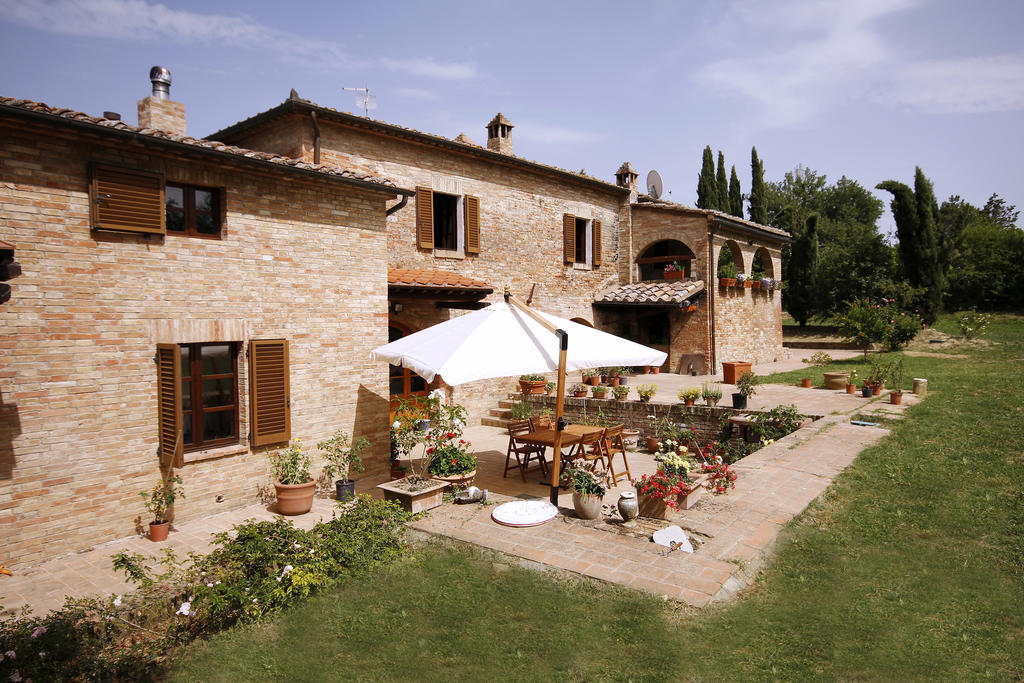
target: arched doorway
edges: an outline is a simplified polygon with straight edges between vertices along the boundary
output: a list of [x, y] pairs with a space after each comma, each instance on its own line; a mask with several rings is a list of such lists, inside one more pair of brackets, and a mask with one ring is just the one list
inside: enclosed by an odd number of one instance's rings
[[[389, 392], [392, 403], [397, 399], [402, 399], [417, 396], [425, 396], [429, 392], [426, 380], [410, 370], [399, 365], [391, 364], [389, 368]], [[389, 326], [389, 343], [408, 335], [413, 331], [399, 323], [391, 322]]]
[[639, 270], [640, 281], [648, 281], [665, 279], [665, 266], [675, 263], [683, 270], [683, 277], [691, 277], [695, 256], [692, 250], [685, 244], [677, 240], [662, 240], [651, 245], [644, 250], [636, 260]]
[[728, 240], [720, 249], [716, 265], [716, 276], [720, 278], [735, 278], [738, 273], [746, 273], [741, 250], [736, 242], [732, 240]]

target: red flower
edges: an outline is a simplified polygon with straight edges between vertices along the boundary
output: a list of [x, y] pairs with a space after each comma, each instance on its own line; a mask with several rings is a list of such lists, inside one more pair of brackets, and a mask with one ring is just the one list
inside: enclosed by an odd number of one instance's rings
[[434, 447], [430, 447], [426, 449], [426, 454], [432, 454], [434, 450]]
[[457, 460], [456, 459], [452, 459], [451, 462], [452, 465], [456, 465], [457, 464]]

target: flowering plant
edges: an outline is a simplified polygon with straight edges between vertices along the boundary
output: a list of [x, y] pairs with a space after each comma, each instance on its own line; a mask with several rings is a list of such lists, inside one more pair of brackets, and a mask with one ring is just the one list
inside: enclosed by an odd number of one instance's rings
[[686, 401], [694, 401], [700, 397], [701, 391], [698, 387], [687, 387], [679, 390], [678, 395], [679, 400]]
[[683, 269], [681, 265], [677, 260], [672, 263], [664, 265], [664, 272], [674, 272], [679, 271]]
[[568, 481], [570, 487], [574, 492], [584, 495], [592, 495], [605, 496], [609, 483], [608, 474], [606, 470], [596, 471], [597, 461], [588, 461], [586, 462], [573, 462], [565, 469], [565, 477]]
[[328, 480], [335, 478], [348, 481], [350, 472], [359, 473], [365, 470], [360, 454], [369, 446], [369, 441], [363, 436], [350, 441], [348, 434], [340, 430], [329, 438], [317, 444], [317, 448], [322, 452], [326, 464], [323, 469], [324, 475]]
[[654, 457], [659, 463], [658, 469], [668, 474], [678, 474], [688, 478], [689, 472], [697, 466], [693, 459], [679, 454], [672, 452], [660, 452]]
[[648, 403], [656, 392], [657, 392], [658, 386], [654, 384], [642, 384], [636, 387], [641, 402]]
[[[413, 481], [420, 481], [428, 479], [428, 472], [434, 474], [435, 453], [448, 455], [448, 467], [456, 467], [460, 469], [459, 473], [469, 472], [476, 467], [475, 458], [468, 453], [469, 442], [462, 439], [462, 433], [466, 424], [467, 414], [466, 409], [459, 404], [445, 404], [444, 399], [444, 391], [436, 389], [427, 396], [425, 407], [430, 423], [429, 433], [424, 437], [424, 456], [420, 461], [420, 470], [412, 475]], [[467, 465], [472, 458], [472, 468], [461, 471], [462, 466]], [[447, 466], [440, 461], [436, 466], [442, 470]], [[454, 466], [449, 462], [454, 457], [457, 462]], [[463, 455], [454, 455], [456, 451], [462, 451]]]
[[665, 505], [670, 508], [676, 508], [679, 504], [678, 497], [689, 493], [694, 489], [686, 474], [670, 473], [660, 469], [653, 474], [649, 475], [645, 474], [636, 482], [635, 487], [638, 495], [646, 496], [664, 501]]
[[737, 282], [737, 284], [741, 284], [745, 282], [747, 278], [745, 274], [741, 272], [738, 272], [735, 278]]
[[731, 470], [729, 465], [724, 462], [721, 456], [715, 456], [712, 462], [703, 464], [702, 468], [705, 474], [709, 475], [706, 487], [712, 492], [718, 494], [726, 493], [728, 489], [734, 488], [737, 476], [735, 472]]
[[584, 392], [588, 391], [588, 385], [580, 383], [574, 383], [568, 390], [573, 393]]
[[993, 316], [983, 313], [979, 313], [975, 310], [971, 310], [960, 315], [957, 320], [961, 334], [967, 339], [971, 339], [985, 333]]
[[477, 460], [473, 454], [469, 453], [468, 449], [472, 444], [460, 438], [458, 443], [451, 443], [432, 449], [428, 446], [427, 451], [432, 451], [430, 455], [429, 474], [436, 476], [443, 476], [464, 475], [476, 469], [477, 465]]
[[154, 517], [154, 523], [163, 523], [168, 509], [172, 506], [177, 496], [184, 498], [184, 491], [181, 485], [183, 480], [177, 475], [161, 480], [152, 490], [140, 492], [140, 496], [144, 498], [146, 508]]
[[275, 451], [269, 454], [271, 476], [281, 484], [289, 485], [306, 484], [311, 478], [310, 473], [311, 457], [308, 453], [304, 453], [300, 439], [293, 439], [286, 449]]

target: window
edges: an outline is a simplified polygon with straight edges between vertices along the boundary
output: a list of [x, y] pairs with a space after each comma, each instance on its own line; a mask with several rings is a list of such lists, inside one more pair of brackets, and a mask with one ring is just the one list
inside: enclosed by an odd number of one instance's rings
[[[392, 398], [407, 398], [413, 396], [423, 396], [427, 394], [427, 383], [425, 379], [406, 368], [400, 365], [389, 365], [389, 392]], [[408, 334], [407, 330], [391, 325], [389, 329], [389, 342], [394, 342]]]
[[238, 442], [237, 357], [237, 345], [230, 343], [211, 343], [207, 344], [183, 344], [179, 346], [181, 374], [182, 443], [185, 451], [196, 450]]
[[[160, 456], [163, 467], [180, 467], [183, 463], [182, 453], [239, 443], [238, 360], [239, 344], [228, 342], [209, 343], [158, 344], [156, 354]], [[286, 340], [252, 340], [249, 347], [250, 420], [250, 439], [253, 446], [287, 442], [290, 438], [290, 409], [288, 345]]]
[[220, 206], [218, 190], [187, 185], [168, 183], [165, 188], [166, 229], [169, 234], [214, 238], [220, 238]]
[[563, 214], [563, 225], [564, 259], [565, 263], [576, 263], [600, 266], [602, 261], [602, 224], [600, 220], [579, 218], [571, 214]]
[[155, 234], [165, 234], [164, 193], [164, 179], [160, 174], [132, 169], [97, 165], [89, 165], [90, 215], [92, 229]]
[[480, 252], [480, 235], [479, 198], [471, 195], [455, 195], [437, 192], [427, 187], [417, 187], [416, 206], [417, 241], [419, 248], [461, 252], [468, 254], [476, 254]]

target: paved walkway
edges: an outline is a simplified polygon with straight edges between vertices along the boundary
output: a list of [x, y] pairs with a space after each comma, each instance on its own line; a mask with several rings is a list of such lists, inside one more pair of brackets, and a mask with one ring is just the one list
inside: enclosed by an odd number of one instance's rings
[[[575, 519], [569, 492], [560, 492], [559, 506], [565, 514], [542, 526], [523, 529], [504, 527], [489, 521], [493, 506], [445, 504], [414, 524], [413, 529], [480, 545], [534, 563], [650, 591], [697, 606], [727, 597], [745, 585], [770, 553], [781, 527], [820, 494], [860, 451], [888, 433], [884, 428], [850, 425], [852, 415], [897, 417], [918, 398], [905, 393], [903, 406], [890, 406], [883, 398], [866, 399], [841, 392], [779, 385], [762, 385], [749, 405], [754, 408], [793, 403], [802, 411], [826, 417], [742, 460], [734, 467], [739, 476], [735, 490], [723, 496], [707, 494], [693, 509], [678, 513], [673, 521], [687, 529], [698, 545], [695, 553], [670, 552], [642, 537], [626, 534], [612, 510], [622, 486], [607, 493], [605, 518], [592, 523]], [[0, 576], [0, 603], [8, 613], [28, 604], [38, 614], [60, 606], [66, 596], [119, 594], [132, 589], [111, 567], [111, 555], [123, 551], [155, 555], [170, 547], [180, 556], [209, 550], [211, 535], [248, 519], [273, 519], [273, 510], [261, 505], [250, 506], [175, 526], [167, 543], [154, 544], [143, 537], [127, 537], [17, 571], [14, 576]], [[493, 502], [528, 497], [547, 499], [549, 490], [536, 470], [529, 471], [525, 483], [515, 471], [502, 477], [507, 436], [498, 428], [479, 426], [466, 430], [480, 458], [477, 485], [490, 491]], [[308, 528], [331, 515], [334, 500], [316, 499], [312, 513], [292, 519], [299, 527]], [[630, 453], [629, 460], [634, 478], [655, 470], [653, 458], [647, 453]], [[756, 368], [759, 374], [801, 366], [796, 349], [792, 359]], [[657, 384], [685, 386], [701, 378], [663, 374], [656, 377]], [[381, 478], [364, 478], [357, 483], [358, 491], [375, 493]], [[659, 524], [644, 522], [639, 531], [651, 532]]]

